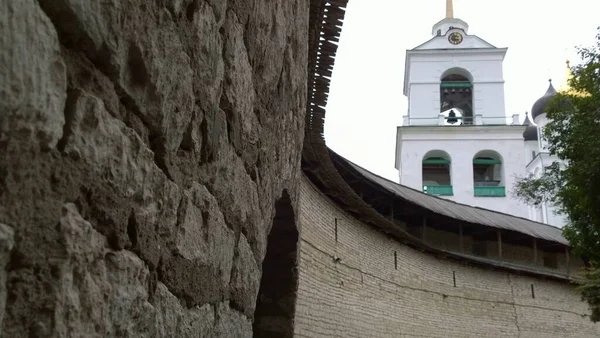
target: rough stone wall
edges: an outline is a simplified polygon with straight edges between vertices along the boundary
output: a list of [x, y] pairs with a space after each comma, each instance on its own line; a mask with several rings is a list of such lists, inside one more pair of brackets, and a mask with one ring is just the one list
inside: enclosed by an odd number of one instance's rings
[[268, 232], [273, 219], [275, 202], [286, 189], [296, 206], [306, 100], [308, 0], [151, 0], [108, 1], [44, 0], [0, 0], [0, 247], [0, 335], [4, 337], [231, 337], [252, 335], [252, 321]]
[[[301, 232], [298, 291], [295, 322], [295, 336], [302, 337], [538, 337], [600, 337], [600, 325], [590, 323], [587, 303], [581, 301], [573, 286], [568, 284], [506, 273], [502, 271], [473, 267], [441, 259], [410, 248], [387, 237], [373, 228], [356, 220], [335, 205], [303, 178], [300, 196], [300, 224]], [[337, 242], [334, 230], [337, 217]], [[397, 256], [397, 268], [394, 262], [394, 251]], [[534, 299], [531, 290], [533, 284], [535, 295]]]

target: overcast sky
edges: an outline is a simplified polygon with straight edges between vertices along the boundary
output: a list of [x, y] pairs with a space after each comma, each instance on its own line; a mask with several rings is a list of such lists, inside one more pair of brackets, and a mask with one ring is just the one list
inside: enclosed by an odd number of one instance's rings
[[[339, 47], [337, 52], [326, 115], [325, 134], [327, 145], [344, 157], [385, 178], [398, 182], [398, 173], [394, 166], [396, 127], [401, 124], [402, 116], [407, 114], [407, 98], [402, 94], [405, 56], [405, 52], [430, 39], [432, 26], [445, 16], [445, 0], [350, 0], [347, 8]], [[504, 68], [506, 115], [524, 114], [547, 89], [549, 76], [558, 87], [565, 79], [565, 61], [568, 57], [573, 64], [578, 62], [575, 46], [592, 45], [600, 22], [600, 0], [572, 0], [568, 1], [550, 0], [454, 0], [454, 16], [469, 23], [469, 34], [476, 35], [497, 47], [508, 47]]]

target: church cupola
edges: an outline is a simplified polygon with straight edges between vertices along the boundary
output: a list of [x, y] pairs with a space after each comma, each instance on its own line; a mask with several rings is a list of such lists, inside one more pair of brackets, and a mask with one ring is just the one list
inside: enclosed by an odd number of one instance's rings
[[460, 19], [454, 17], [453, 6], [453, 0], [446, 0], [446, 17], [434, 25], [432, 29], [432, 36], [439, 36], [446, 35], [447, 32], [453, 29], [457, 29], [462, 30], [466, 35], [468, 32], [469, 25], [464, 21]]
[[555, 89], [552, 84], [552, 80], [550, 78], [549, 82], [549, 86], [545, 94], [537, 100], [534, 104], [532, 108], [531, 115], [536, 125], [538, 137], [539, 147], [540, 152], [548, 152], [548, 142], [544, 135], [544, 129], [548, 121], [546, 114], [547, 110], [552, 99], [557, 95], [557, 91]]
[[522, 125], [527, 127], [526, 128], [523, 134], [524, 141], [538, 141], [538, 130], [537, 128], [531, 121], [527, 112], [525, 118], [525, 119]]
[[531, 116], [535, 122], [537, 117], [545, 113], [548, 105], [550, 101], [557, 93], [557, 92], [553, 86], [551, 80], [549, 80], [549, 86], [545, 94], [536, 101], [532, 107]]

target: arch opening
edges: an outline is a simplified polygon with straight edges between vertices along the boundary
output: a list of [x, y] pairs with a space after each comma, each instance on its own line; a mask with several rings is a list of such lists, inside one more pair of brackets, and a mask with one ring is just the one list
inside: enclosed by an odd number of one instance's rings
[[440, 114], [444, 115], [446, 125], [469, 125], [474, 124], [473, 105], [473, 78], [469, 72], [461, 68], [451, 68], [442, 74], [440, 81]]
[[502, 157], [496, 151], [486, 150], [476, 154], [473, 159], [473, 169], [474, 195], [477, 196], [501, 197], [505, 196], [505, 187]]
[[439, 150], [431, 150], [423, 157], [422, 164], [422, 180], [423, 192], [434, 195], [453, 195], [451, 177], [451, 158], [446, 152]]
[[293, 321], [295, 309], [298, 278], [297, 269], [297, 247], [299, 235], [296, 225], [294, 212], [289, 194], [284, 190], [282, 196], [276, 203], [275, 208], [276, 212], [273, 221], [272, 227], [267, 239], [267, 251], [262, 266], [262, 275], [255, 309], [253, 327], [253, 337], [280, 337], [284, 338], [293, 337]]

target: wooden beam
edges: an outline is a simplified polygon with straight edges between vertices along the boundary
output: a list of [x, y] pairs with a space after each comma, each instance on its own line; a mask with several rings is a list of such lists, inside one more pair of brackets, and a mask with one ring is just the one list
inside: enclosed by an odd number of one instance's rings
[[394, 200], [392, 199], [390, 206], [390, 219], [393, 223], [394, 219]]
[[501, 258], [502, 258], [502, 234], [500, 230], [497, 230], [497, 235], [498, 253], [498, 257]]
[[569, 247], [567, 246], [565, 246], [566, 264], [567, 275], [571, 274], [570, 273], [570, 256]]
[[423, 216], [422, 227], [422, 234], [421, 238], [425, 243], [426, 239], [426, 236], [427, 220], [426, 216]]
[[472, 232], [471, 235], [474, 236], [480, 235], [483, 234], [489, 233], [494, 230], [492, 229], [494, 228], [487, 228], [489, 229], [485, 229], [481, 231], [476, 232]]
[[537, 264], [537, 242], [536, 238], [533, 238], [533, 256], [534, 254], [533, 263], [536, 264]]
[[463, 230], [462, 223], [459, 223], [459, 249], [462, 254], [464, 252], [463, 237]]
[[395, 218], [397, 215], [399, 218], [403, 218], [400, 216], [411, 216], [415, 214], [412, 210], [401, 205], [399, 205], [399, 208], [394, 208], [394, 214]]

